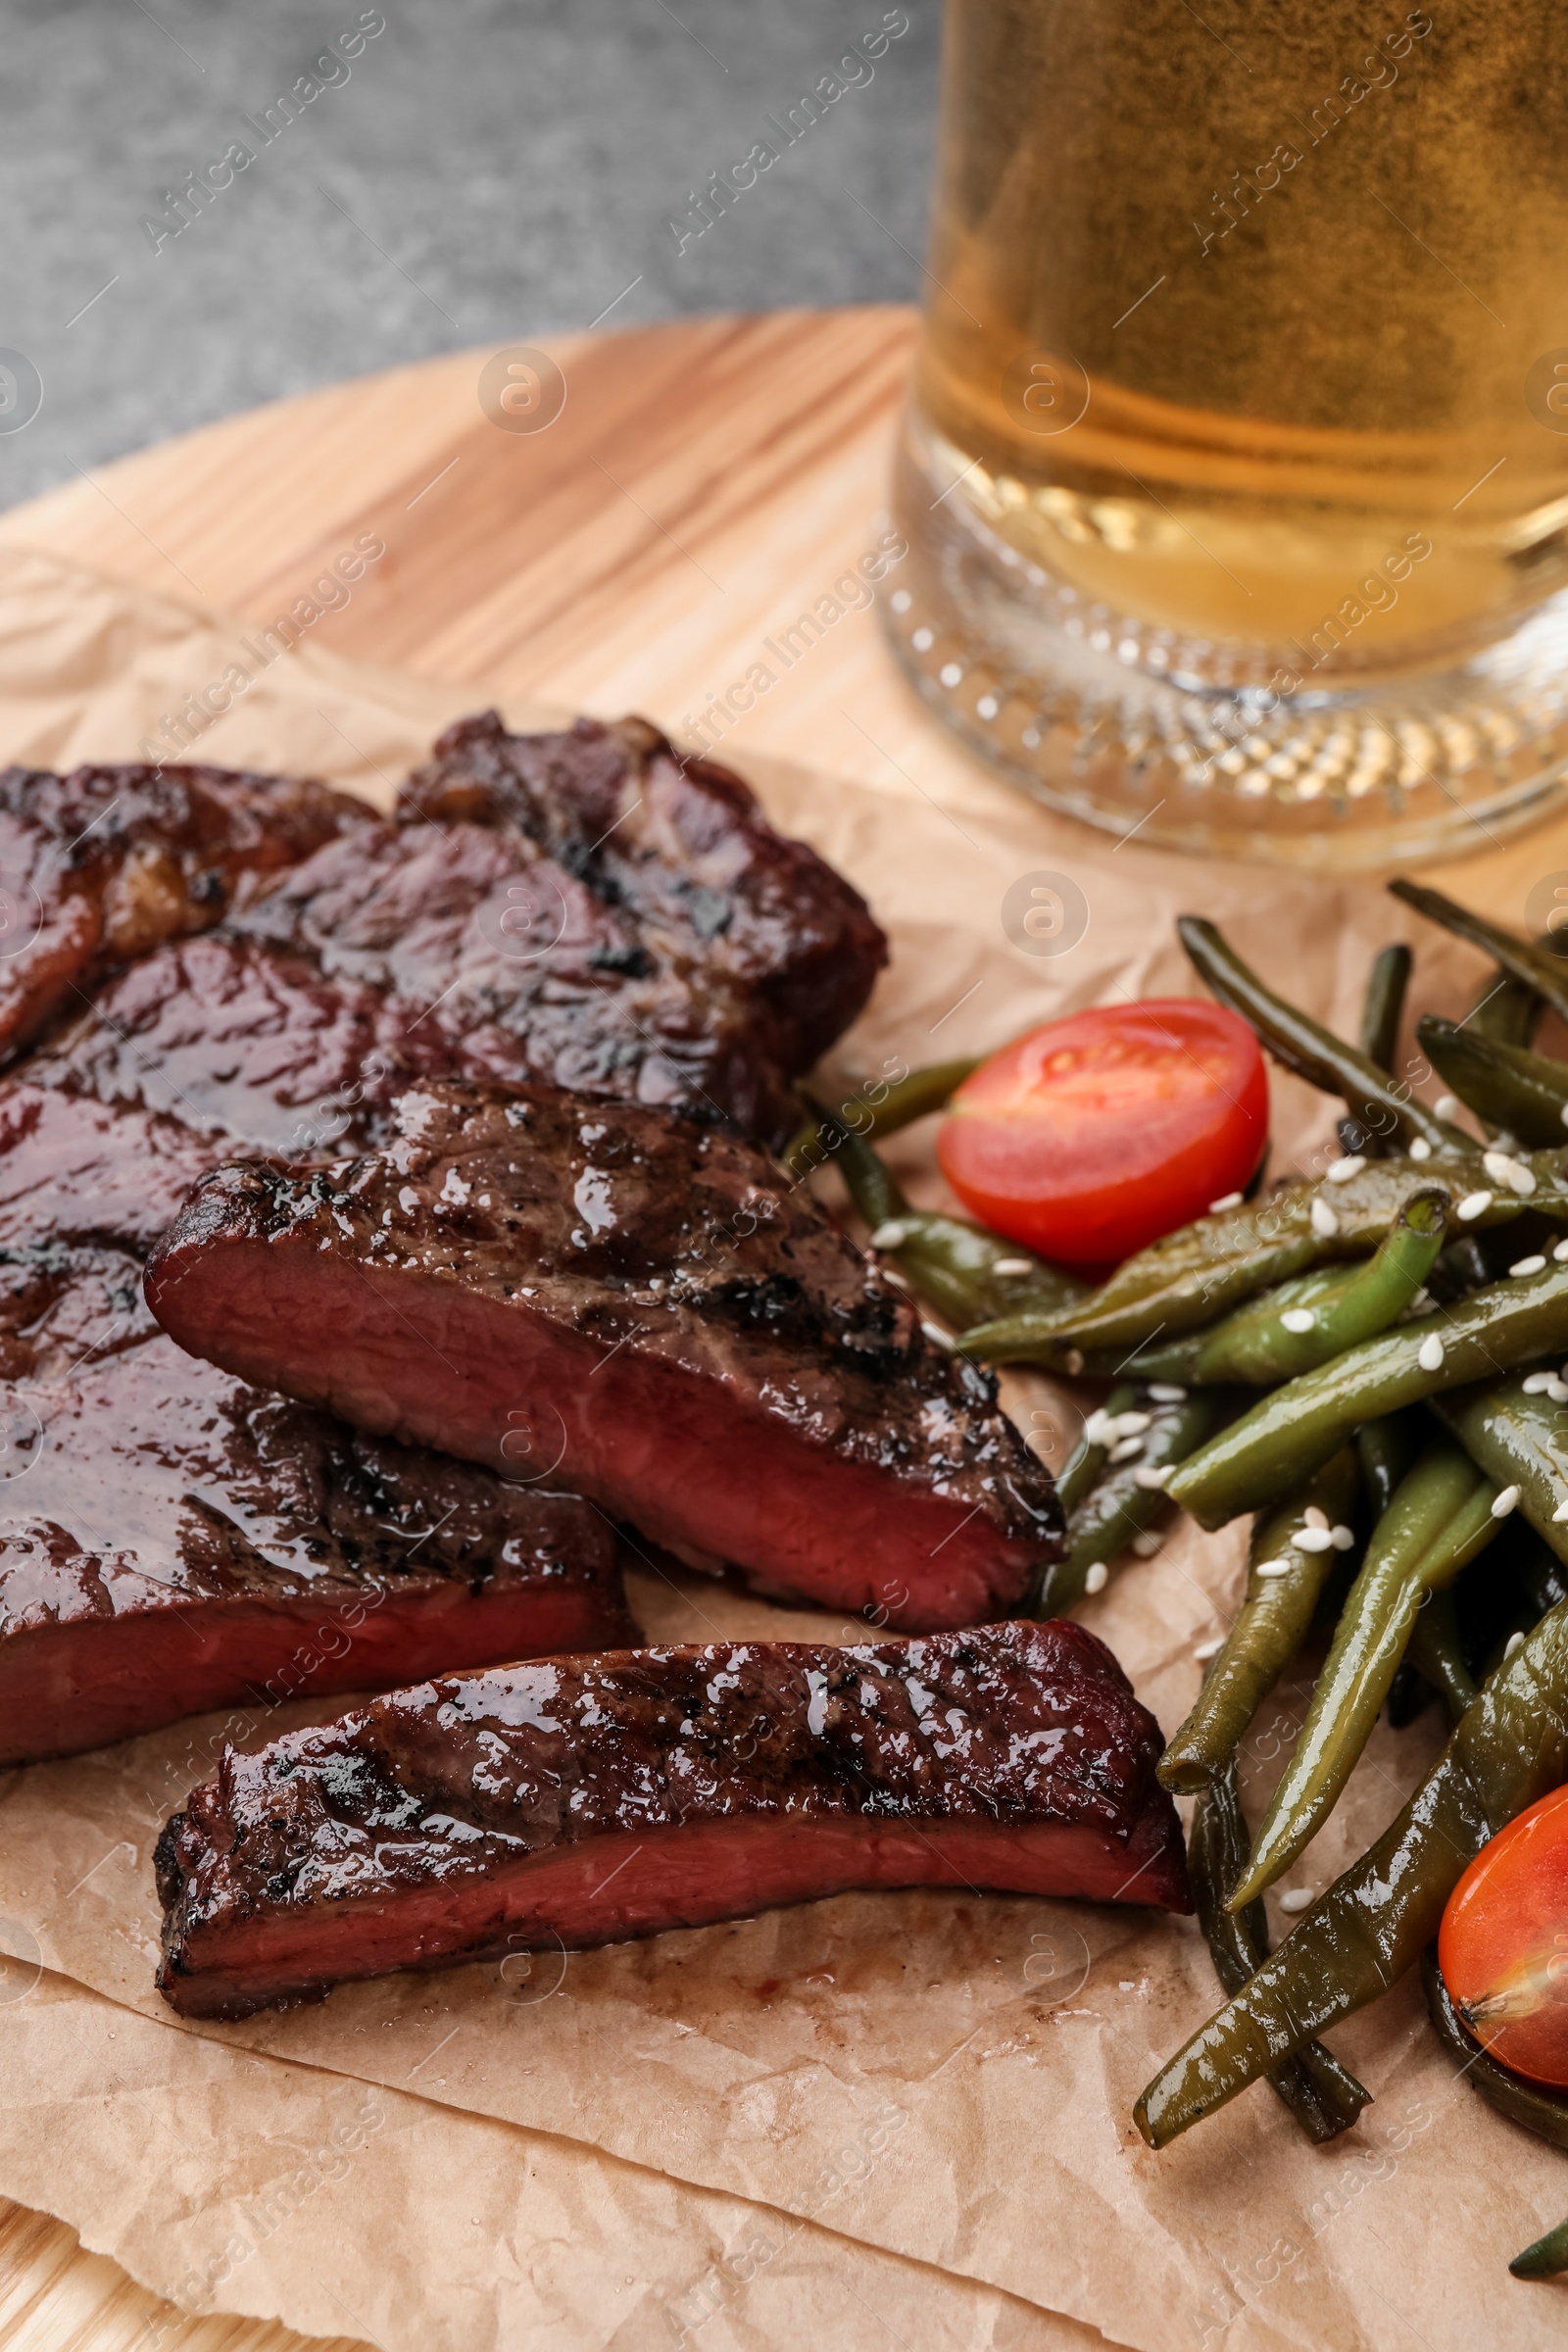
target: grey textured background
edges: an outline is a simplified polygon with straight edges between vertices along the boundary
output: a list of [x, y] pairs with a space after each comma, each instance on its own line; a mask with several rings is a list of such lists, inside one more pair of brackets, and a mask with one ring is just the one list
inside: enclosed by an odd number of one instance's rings
[[0, 507], [146, 443], [272, 397], [442, 351], [589, 325], [612, 304], [607, 328], [685, 312], [909, 298], [917, 290], [936, 77], [937, 0], [906, 0], [910, 28], [720, 222], [679, 256], [665, 221], [706, 174], [744, 157], [769, 112], [785, 110], [884, 16], [881, 0], [381, 0], [388, 28], [193, 223], [155, 254], [139, 221], [188, 171], [216, 162], [258, 114], [362, 13], [358, 0], [0, 0], [6, 74], [0, 186], [9, 232], [0, 269], [0, 346], [25, 354], [43, 381], [43, 405], [26, 429], [0, 433]]

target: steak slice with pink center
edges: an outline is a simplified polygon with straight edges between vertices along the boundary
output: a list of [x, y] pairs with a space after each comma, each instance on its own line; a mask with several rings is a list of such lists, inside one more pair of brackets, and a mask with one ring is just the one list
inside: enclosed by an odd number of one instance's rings
[[[451, 1457], [365, 1437], [292, 1400], [260, 1391], [179, 1350], [145, 1312], [141, 1259], [194, 1179], [232, 1146], [138, 1102], [119, 1105], [70, 1092], [71, 1064], [33, 1056], [26, 1077], [0, 1083], [0, 1766], [84, 1750], [232, 1700], [269, 1707], [288, 1698], [382, 1688], [432, 1672], [633, 1639], [622, 1593], [616, 1534], [600, 1510], [542, 1482], [519, 1486]], [[230, 1048], [215, 1023], [210, 1061], [226, 1111], [268, 1116], [266, 1086], [236, 1089]], [[203, 970], [222, 943], [203, 941], [154, 952], [132, 973], [195, 955]], [[199, 1064], [181, 1072], [192, 1092], [209, 1097]]]
[[318, 1993], [336, 1981], [534, 1949], [592, 1946], [858, 1888], [942, 1886], [1190, 1908], [1178, 1817], [1153, 1773], [1161, 1736], [1106, 1648], [1082, 1627], [1055, 1621], [842, 1648], [790, 1642], [652, 1648], [502, 1668], [395, 1692], [330, 1726], [288, 1734], [254, 1755], [225, 1750], [220, 1770], [167, 1825], [156, 1855], [165, 1918], [161, 1990], [182, 2014], [230, 2017]]
[[238, 1375], [329, 1409], [365, 1430], [435, 1446], [512, 1474], [554, 1475], [698, 1566], [736, 1565], [755, 1585], [917, 1631], [964, 1625], [1016, 1608], [1062, 1540], [1053, 1482], [1000, 1410], [991, 1376], [935, 1347], [912, 1311], [769, 1157], [730, 1133], [646, 1105], [588, 1102], [549, 1089], [429, 1084], [410, 1089], [393, 1106], [400, 1134], [379, 1152], [310, 1174], [257, 1161], [228, 1163], [205, 1179], [147, 1265], [148, 1304], [178, 1344]]

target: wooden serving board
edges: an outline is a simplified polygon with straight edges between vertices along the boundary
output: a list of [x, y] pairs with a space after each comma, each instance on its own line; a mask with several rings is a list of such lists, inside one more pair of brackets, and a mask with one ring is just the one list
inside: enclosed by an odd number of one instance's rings
[[[872, 541], [915, 318], [901, 309], [708, 320], [551, 342], [565, 384], [565, 406], [547, 430], [512, 434], [489, 421], [477, 393], [488, 352], [459, 354], [252, 412], [123, 461], [0, 516], [0, 535], [185, 601], [209, 600], [265, 626], [362, 534], [374, 532], [387, 547], [342, 608], [312, 626], [311, 641], [344, 656], [610, 715], [637, 709], [674, 730], [762, 657], [762, 641], [814, 604]], [[873, 613], [852, 611], [738, 723], [734, 744], [865, 774], [879, 761], [872, 736], [897, 748], [916, 722], [950, 760], [964, 759], [920, 718], [882, 650]]]

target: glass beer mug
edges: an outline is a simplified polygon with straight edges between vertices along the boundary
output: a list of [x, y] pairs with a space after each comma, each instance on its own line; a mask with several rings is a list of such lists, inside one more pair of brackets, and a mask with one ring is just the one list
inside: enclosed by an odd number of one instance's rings
[[948, 0], [941, 138], [921, 333], [897, 468], [896, 507], [912, 554], [887, 612], [897, 653], [919, 691], [985, 759], [1045, 802], [1144, 841], [1342, 868], [1482, 843], [1548, 807], [1568, 770], [1568, 20], [1559, 0], [1439, 0], [1415, 11], [1390, 0]]

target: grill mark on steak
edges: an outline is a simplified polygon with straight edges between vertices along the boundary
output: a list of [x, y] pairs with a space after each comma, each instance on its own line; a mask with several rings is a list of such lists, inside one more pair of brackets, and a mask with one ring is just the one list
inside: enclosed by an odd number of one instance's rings
[[519, 1457], [545, 1467], [695, 1564], [735, 1563], [760, 1589], [871, 1613], [876, 1622], [919, 1630], [973, 1623], [1018, 1604], [1037, 1566], [1059, 1550], [1060, 1518], [1050, 1479], [998, 1407], [992, 1376], [934, 1348], [913, 1313], [768, 1157], [731, 1134], [638, 1105], [584, 1103], [549, 1089], [432, 1084], [408, 1091], [393, 1106], [400, 1134], [380, 1152], [309, 1174], [258, 1162], [227, 1164], [204, 1180], [147, 1265], [147, 1298], [159, 1320], [182, 1345], [237, 1374], [336, 1411], [358, 1426], [432, 1445], [501, 1469]]
[[927, 1885], [1190, 1907], [1177, 1814], [1153, 1776], [1161, 1737], [1110, 1654], [1086, 1629], [1056, 1621], [842, 1648], [783, 1642], [643, 1649], [446, 1678], [392, 1694], [325, 1728], [290, 1733], [252, 1756], [226, 1749], [218, 1772], [166, 1826], [156, 1855], [165, 1919], [160, 1989], [182, 2015], [231, 2017], [315, 1995], [341, 1979], [495, 1956], [543, 1943], [585, 1947], [857, 1888]]
[[430, 761], [411, 774], [399, 800], [402, 819], [514, 824], [556, 861], [632, 918], [648, 948], [672, 966], [717, 977], [767, 1008], [773, 1025], [769, 1051], [787, 1075], [802, 1075], [862, 1009], [887, 956], [887, 941], [858, 893], [808, 846], [776, 833], [744, 781], [716, 762], [680, 758], [659, 730], [637, 717], [611, 724], [584, 718], [564, 732], [512, 735], [494, 710], [457, 722], [435, 743]]
[[231, 931], [314, 962], [324, 977], [373, 989], [390, 998], [408, 1031], [441, 1041], [468, 1074], [511, 1079], [537, 1076], [581, 1094], [692, 1106], [770, 1137], [780, 1137], [799, 1113], [750, 1004], [735, 992], [659, 955], [622, 911], [549, 859], [520, 832], [462, 824], [377, 827], [328, 847], [257, 896], [231, 920]]
[[108, 968], [172, 937], [208, 928], [221, 916], [246, 876], [285, 866], [371, 817], [364, 804], [312, 781], [195, 766], [167, 768], [134, 765], [79, 767], [66, 777], [13, 766], [0, 772], [0, 885], [5, 895], [10, 953], [0, 967], [0, 1054], [17, 1051]]

